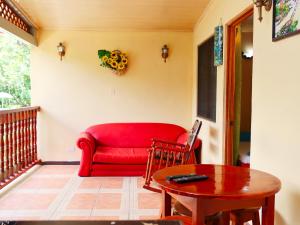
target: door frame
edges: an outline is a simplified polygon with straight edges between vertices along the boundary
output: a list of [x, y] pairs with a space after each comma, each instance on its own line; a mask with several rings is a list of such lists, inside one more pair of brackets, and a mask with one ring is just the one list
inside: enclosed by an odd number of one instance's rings
[[240, 24], [240, 23], [248, 18], [248, 17], [253, 16], [253, 5], [252, 5], [246, 9], [240, 14], [227, 24], [226, 29], [227, 35], [226, 50], [227, 48], [226, 57], [226, 88], [225, 86], [226, 91], [225, 93], [226, 97], [225, 104], [225, 165], [233, 165], [233, 132], [235, 116], [234, 112], [235, 106], [235, 50], [235, 46], [236, 26]]

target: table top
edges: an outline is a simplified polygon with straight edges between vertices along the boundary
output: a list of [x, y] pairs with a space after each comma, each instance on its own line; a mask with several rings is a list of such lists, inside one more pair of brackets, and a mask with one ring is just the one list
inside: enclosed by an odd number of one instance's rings
[[[273, 195], [279, 191], [281, 187], [281, 183], [279, 179], [274, 176], [264, 172], [252, 169], [240, 167], [219, 165], [199, 164], [201, 165], [184, 165], [165, 168], [161, 170], [156, 171], [153, 176], [154, 181], [164, 190], [176, 194], [193, 197], [201, 197], [227, 199], [250, 199], [263, 197], [267, 197]], [[192, 182], [181, 184], [166, 180], [166, 177], [171, 175], [186, 174], [190, 174], [194, 173], [198, 175], [206, 175], [210, 178], [206, 180]]]

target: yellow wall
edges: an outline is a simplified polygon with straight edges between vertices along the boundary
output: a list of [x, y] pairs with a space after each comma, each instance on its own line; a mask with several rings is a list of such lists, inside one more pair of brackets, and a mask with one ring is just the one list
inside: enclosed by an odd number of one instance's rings
[[[39, 47], [32, 50], [32, 104], [41, 106], [42, 110], [39, 116], [39, 149], [43, 160], [79, 160], [80, 151], [70, 152], [74, 148], [77, 135], [90, 125], [109, 122], [166, 122], [178, 124], [187, 128], [191, 127], [192, 121], [191, 117], [192, 61], [192, 32], [123, 32], [115, 33], [111, 32], [75, 31], [41, 31], [39, 39]], [[121, 76], [114, 75], [110, 70], [99, 66], [99, 62], [97, 54], [98, 49], [105, 49], [110, 50], [119, 49], [129, 54], [129, 67], [127, 73]], [[61, 62], [55, 47], [62, 41], [66, 44], [66, 55]], [[170, 49], [170, 56], [165, 64], [161, 57], [161, 48], [166, 43]]]
[[[300, 90], [299, 86], [300, 80], [298, 63], [299, 65], [299, 60], [298, 53], [300, 36], [298, 35], [276, 42], [272, 42], [272, 12], [266, 13], [263, 9], [263, 21], [260, 23], [257, 19], [257, 11], [255, 8], [254, 23], [254, 49], [253, 72], [252, 107], [252, 132], [251, 155], [251, 167], [269, 172], [280, 178], [282, 182], [282, 189], [276, 197], [276, 225], [300, 225], [300, 219], [299, 209], [300, 205], [300, 181], [299, 177], [300, 165], [299, 161], [300, 157], [299, 126], [300, 128], [300, 104], [299, 100]], [[193, 115], [196, 116], [196, 46], [213, 34], [213, 28], [219, 24], [221, 17], [224, 25], [226, 24], [251, 4], [251, 0], [213, 0], [201, 18], [194, 31], [194, 82]], [[218, 67], [217, 96], [217, 122], [213, 123], [205, 121], [203, 130], [201, 134], [204, 141], [203, 152], [203, 158], [205, 162], [223, 163], [224, 154], [224, 105], [225, 79], [224, 66]], [[226, 44], [226, 34], [225, 39]]]

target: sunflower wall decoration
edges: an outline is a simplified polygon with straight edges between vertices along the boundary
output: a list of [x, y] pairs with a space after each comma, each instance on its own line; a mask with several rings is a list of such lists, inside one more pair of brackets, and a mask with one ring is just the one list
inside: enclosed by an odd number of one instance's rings
[[121, 75], [125, 73], [128, 66], [128, 58], [126, 54], [121, 52], [120, 50], [114, 50], [110, 52], [111, 51], [103, 50], [98, 50], [98, 54], [100, 61], [100, 66], [106, 67], [110, 69], [115, 73], [119, 75]]

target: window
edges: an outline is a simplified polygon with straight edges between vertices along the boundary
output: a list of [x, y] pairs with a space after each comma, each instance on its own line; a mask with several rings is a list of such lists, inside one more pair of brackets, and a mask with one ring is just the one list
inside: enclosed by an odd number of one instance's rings
[[216, 121], [216, 73], [217, 71], [214, 65], [214, 37], [211, 37], [205, 42], [198, 46], [198, 89], [197, 98], [198, 96], [197, 103], [197, 116], [210, 120], [214, 122]]

